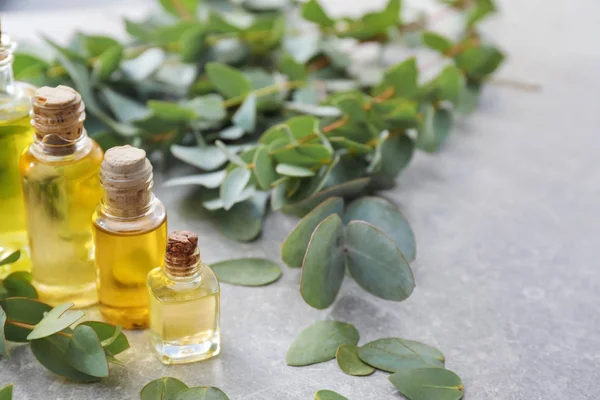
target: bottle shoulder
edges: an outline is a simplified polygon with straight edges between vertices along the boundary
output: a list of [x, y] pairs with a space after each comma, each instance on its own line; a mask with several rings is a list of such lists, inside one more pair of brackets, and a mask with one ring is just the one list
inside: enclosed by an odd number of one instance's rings
[[130, 218], [126, 219], [120, 218], [104, 213], [104, 206], [101, 204], [98, 205], [93, 215], [93, 221], [96, 228], [113, 233], [137, 235], [143, 233], [148, 233], [158, 229], [163, 229], [166, 238], [166, 233], [167, 213], [166, 208], [162, 202], [155, 197], [152, 202], [150, 209], [146, 214], [137, 218]]
[[188, 301], [208, 296], [219, 294], [220, 290], [219, 283], [213, 271], [206, 264], [202, 264], [198, 274], [195, 278], [188, 280], [175, 280], [170, 278], [165, 272], [163, 267], [156, 268], [149, 272], [148, 277], [148, 288], [151, 295], [155, 298], [162, 302], [177, 302]]
[[104, 155], [102, 148], [94, 141], [88, 138], [86, 143], [74, 153], [64, 156], [52, 156], [44, 154], [39, 150], [40, 144], [35, 142], [28, 145], [23, 152], [20, 159], [20, 171], [23, 176], [27, 176], [31, 174], [37, 175], [43, 171], [59, 168], [67, 175], [80, 176], [95, 175], [99, 172]]

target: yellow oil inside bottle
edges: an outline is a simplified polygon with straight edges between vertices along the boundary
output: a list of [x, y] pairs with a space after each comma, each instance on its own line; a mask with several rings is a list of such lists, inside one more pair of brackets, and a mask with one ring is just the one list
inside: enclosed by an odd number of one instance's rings
[[21, 257], [18, 262], [0, 267], [0, 278], [12, 272], [20, 270], [29, 270], [30, 263], [27, 251], [27, 239], [24, 200], [19, 171], [19, 159], [22, 152], [32, 141], [33, 131], [28, 114], [28, 108], [23, 107], [23, 116], [12, 120], [6, 120], [0, 119], [0, 255], [11, 253], [16, 249], [21, 249]]
[[103, 151], [95, 141], [89, 139], [86, 149], [65, 157], [37, 157], [29, 147], [23, 154], [20, 161], [20, 169], [26, 206], [33, 281], [42, 301], [55, 305], [67, 302], [73, 302], [77, 308], [97, 303], [96, 276], [93, 254], [92, 225], [91, 220], [92, 214], [103, 193], [98, 174], [103, 157]]
[[159, 226], [149, 231], [119, 233], [108, 231], [94, 223], [94, 230], [96, 250], [96, 264], [98, 272], [98, 283], [100, 310], [104, 317], [110, 322], [121, 326], [127, 329], [140, 329], [148, 327], [148, 299], [146, 287], [146, 280], [149, 271], [158, 265], [162, 265], [166, 246], [167, 228], [166, 217]]

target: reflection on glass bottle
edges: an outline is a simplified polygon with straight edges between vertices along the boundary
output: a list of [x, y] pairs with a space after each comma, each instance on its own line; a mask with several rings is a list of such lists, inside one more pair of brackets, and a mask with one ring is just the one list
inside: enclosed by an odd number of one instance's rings
[[95, 260], [97, 269], [100, 310], [107, 321], [129, 329], [139, 329], [148, 327], [148, 298], [146, 288], [146, 280], [148, 272], [163, 262], [167, 238], [167, 223], [165, 206], [152, 194], [153, 181], [152, 167], [143, 150], [128, 146], [110, 148], [106, 153], [100, 174], [105, 193], [93, 216], [95, 245]]
[[35, 131], [34, 141], [23, 153], [20, 160], [20, 170], [25, 198], [26, 211], [32, 266], [33, 281], [42, 301], [55, 305], [66, 302], [73, 302], [77, 308], [97, 303], [96, 277], [93, 259], [93, 249], [91, 216], [102, 195], [102, 190], [98, 174], [103, 156], [102, 150], [97, 143], [88, 137], [83, 126], [85, 118], [84, 105], [79, 94], [69, 87], [59, 86], [55, 88], [43, 87], [35, 92], [31, 122]]
[[29, 270], [30, 264], [27, 249], [27, 240], [24, 202], [19, 173], [19, 158], [25, 147], [31, 143], [33, 138], [33, 128], [30, 124], [29, 113], [32, 98], [35, 88], [25, 83], [14, 81], [12, 65], [15, 45], [6, 34], [0, 33], [0, 258], [17, 250], [21, 250], [21, 257], [18, 262], [0, 267], [0, 278], [15, 270]]
[[184, 231], [177, 231], [169, 234], [164, 267], [155, 268], [148, 274], [148, 288], [150, 300], [150, 339], [152, 348], [160, 361], [166, 364], [188, 363], [203, 360], [217, 355], [220, 350], [220, 289], [218, 280], [211, 269], [201, 262], [197, 244], [198, 238], [195, 233]]

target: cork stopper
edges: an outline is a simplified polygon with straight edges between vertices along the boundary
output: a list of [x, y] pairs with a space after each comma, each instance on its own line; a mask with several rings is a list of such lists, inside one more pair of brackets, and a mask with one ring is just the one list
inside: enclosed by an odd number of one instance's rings
[[42, 87], [35, 91], [31, 114], [32, 118], [31, 123], [35, 130], [36, 137], [45, 143], [57, 146], [72, 143], [81, 137], [84, 132], [83, 123], [85, 119], [85, 106], [79, 93], [69, 87], [60, 85], [55, 88], [47, 87]]
[[111, 214], [122, 217], [135, 217], [143, 215], [147, 211], [152, 200], [152, 166], [147, 158], [144, 150], [127, 145], [110, 148], [105, 154], [101, 167], [100, 178], [105, 191], [104, 203], [109, 209]]
[[169, 234], [165, 256], [165, 268], [172, 276], [183, 277], [189, 276], [197, 271], [200, 258], [198, 247], [198, 235], [189, 231], [175, 231]]

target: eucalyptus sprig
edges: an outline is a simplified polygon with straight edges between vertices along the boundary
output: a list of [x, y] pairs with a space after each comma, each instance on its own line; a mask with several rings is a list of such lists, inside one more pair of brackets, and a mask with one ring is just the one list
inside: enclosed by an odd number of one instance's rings
[[177, 379], [170, 377], [163, 377], [150, 382], [143, 387], [140, 393], [140, 399], [145, 400], [229, 400], [229, 398], [223, 391], [218, 388], [210, 386], [203, 386], [189, 387], [183, 382]]

